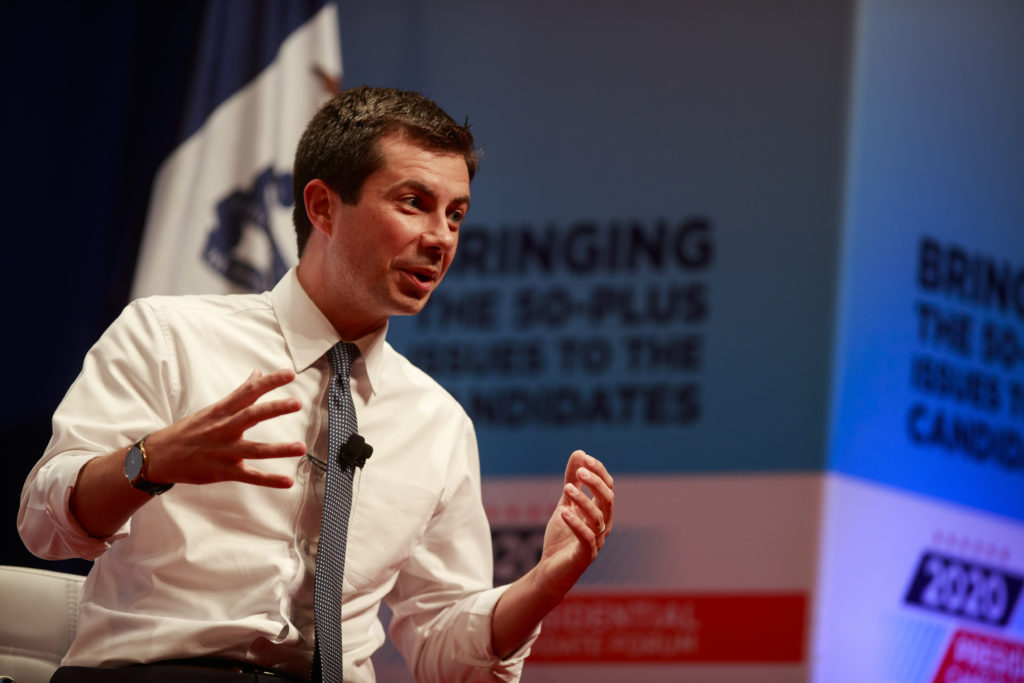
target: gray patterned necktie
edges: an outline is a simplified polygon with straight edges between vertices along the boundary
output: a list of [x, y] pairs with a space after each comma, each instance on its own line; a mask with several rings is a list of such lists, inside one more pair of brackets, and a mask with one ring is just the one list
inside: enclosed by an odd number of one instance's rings
[[332, 374], [329, 392], [329, 425], [326, 482], [322, 515], [321, 534], [316, 560], [314, 602], [316, 645], [311, 680], [327, 683], [342, 683], [342, 654], [341, 605], [348, 522], [352, 500], [354, 467], [349, 464], [343, 468], [339, 456], [342, 447], [357, 430], [356, 416], [349, 383], [351, 365], [360, 353], [353, 343], [339, 342], [328, 351]]

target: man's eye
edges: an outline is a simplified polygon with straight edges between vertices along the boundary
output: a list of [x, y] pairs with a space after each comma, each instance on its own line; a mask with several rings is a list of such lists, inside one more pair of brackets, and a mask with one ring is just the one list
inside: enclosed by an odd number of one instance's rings
[[415, 196], [411, 196], [403, 199], [402, 201], [409, 206], [413, 208], [421, 208], [421, 203], [419, 198]]
[[464, 212], [460, 210], [456, 210], [449, 213], [449, 219], [454, 222], [458, 223], [461, 222], [464, 217]]

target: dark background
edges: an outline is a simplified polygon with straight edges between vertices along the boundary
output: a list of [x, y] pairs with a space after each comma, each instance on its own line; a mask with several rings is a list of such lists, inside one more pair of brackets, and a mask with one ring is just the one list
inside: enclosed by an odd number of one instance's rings
[[184, 96], [192, 66], [191, 45], [202, 15], [201, 3], [59, 2], [42, 4], [19, 3], [6, 10], [0, 33], [5, 100], [0, 122], [4, 137], [3, 204], [7, 218], [2, 287], [9, 300], [3, 350], [6, 366], [0, 431], [7, 459], [0, 512], [0, 564], [81, 569], [85, 562], [49, 563], [29, 555], [17, 536], [15, 522], [22, 483], [50, 437], [50, 416], [79, 370], [86, 351], [127, 302], [154, 172], [165, 154], [176, 145], [182, 125], [175, 102]]

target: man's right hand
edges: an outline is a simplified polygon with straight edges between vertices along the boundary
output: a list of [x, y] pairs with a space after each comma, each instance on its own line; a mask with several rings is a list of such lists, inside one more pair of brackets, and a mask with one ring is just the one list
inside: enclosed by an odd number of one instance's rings
[[[296, 375], [290, 370], [281, 370], [265, 375], [256, 369], [245, 382], [223, 399], [169, 426], [154, 432], [146, 438], [148, 468], [147, 479], [157, 484], [176, 483], [204, 484], [225, 481], [234, 481], [279, 488], [288, 488], [294, 483], [290, 477], [262, 472], [247, 465], [246, 460], [303, 456], [307, 447], [301, 442], [267, 444], [244, 439], [245, 431], [260, 422], [300, 410], [302, 404], [296, 397], [256, 403], [265, 394], [292, 381]], [[131, 486], [125, 477], [123, 465], [128, 444], [122, 448], [91, 460], [82, 467], [70, 499], [70, 510], [86, 532], [97, 538], [104, 538], [116, 532], [138, 508], [151, 499], [150, 495]]]
[[281, 370], [265, 375], [256, 369], [245, 382], [226, 397], [204, 409], [150, 435], [146, 440], [149, 480], [157, 484], [172, 483], [206, 484], [222, 481], [236, 481], [278, 488], [288, 488], [294, 483], [290, 477], [266, 473], [247, 466], [246, 460], [303, 456], [307, 451], [303, 442], [281, 443], [263, 443], [244, 440], [245, 431], [263, 421], [300, 410], [302, 404], [296, 397], [255, 403], [263, 395], [292, 381], [296, 375], [290, 370]]

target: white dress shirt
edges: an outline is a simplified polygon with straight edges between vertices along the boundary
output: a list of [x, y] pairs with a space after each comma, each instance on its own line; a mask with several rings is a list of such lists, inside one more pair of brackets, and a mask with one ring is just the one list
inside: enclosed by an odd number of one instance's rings
[[[69, 496], [84, 462], [120, 448], [219, 400], [245, 381], [253, 370], [295, 369], [297, 379], [266, 397], [299, 397], [303, 410], [258, 424], [246, 432], [245, 439], [268, 442], [306, 441], [309, 454], [325, 461], [328, 424], [326, 394], [331, 370], [324, 354], [340, 337], [303, 290], [293, 268], [273, 290], [259, 295], [155, 297], [132, 302], [89, 352], [82, 372], [54, 414], [52, 440], [24, 486], [17, 525], [29, 550], [44, 558], [96, 558], [84, 587], [77, 635], [64, 665], [107, 666], [199, 656], [229, 657], [304, 676], [312, 656], [314, 567], [325, 475], [308, 457], [249, 461], [249, 465], [295, 478], [290, 489], [274, 489], [233, 482], [204, 485], [180, 485], [144, 504], [118, 532], [105, 540], [88, 536], [69, 512]], [[489, 527], [482, 508], [477, 448], [471, 421], [450, 395], [386, 343], [384, 329], [356, 342], [362, 355], [353, 365], [351, 384], [360, 433], [375, 450], [355, 479], [343, 589], [344, 680], [374, 681], [370, 656], [385, 639], [377, 608], [385, 598], [394, 612], [390, 635], [420, 681], [517, 680], [530, 644], [502, 662], [491, 653], [490, 615], [502, 589], [491, 589], [492, 563]]]

